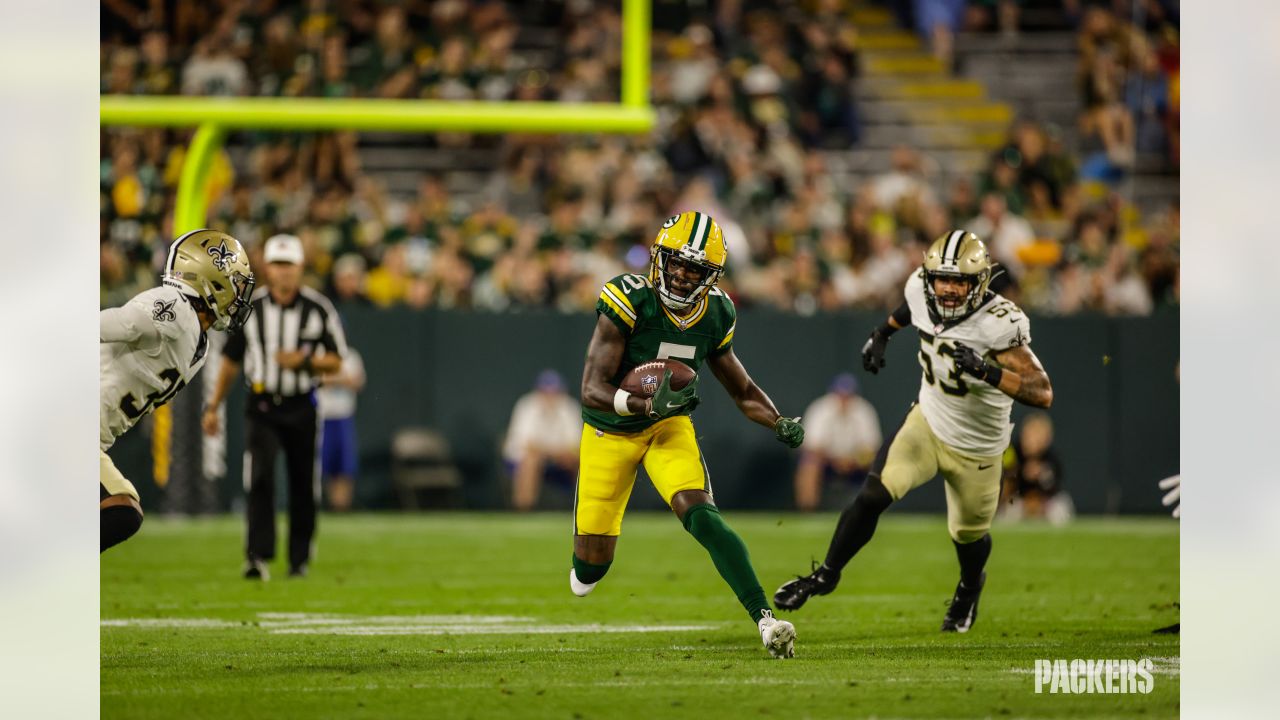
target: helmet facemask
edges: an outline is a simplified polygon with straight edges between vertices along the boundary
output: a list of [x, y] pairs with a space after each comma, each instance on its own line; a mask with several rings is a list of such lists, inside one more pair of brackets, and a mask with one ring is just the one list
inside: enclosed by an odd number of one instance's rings
[[227, 307], [224, 314], [214, 311], [219, 320], [215, 324], [215, 329], [221, 330], [236, 329], [244, 325], [252, 314], [253, 307], [251, 301], [255, 285], [255, 279], [252, 273], [246, 275], [238, 271], [232, 271], [228, 277], [236, 294]]
[[[984, 270], [976, 274], [970, 274], [953, 271], [939, 270], [934, 271], [924, 270], [924, 282], [926, 298], [932, 310], [945, 322], [958, 320], [973, 312], [980, 306], [988, 284], [990, 270]], [[958, 298], [948, 293], [945, 297], [939, 297], [935, 288], [936, 279], [946, 279], [964, 283], [966, 287]]]
[[[718, 283], [724, 268], [706, 260], [706, 252], [695, 250], [687, 245], [681, 246], [677, 251], [661, 245], [654, 245], [652, 254], [650, 278], [663, 304], [672, 311], [684, 311], [696, 305]], [[681, 292], [675, 286], [683, 282], [693, 286], [686, 294]], [[683, 270], [680, 277], [675, 277], [674, 269], [682, 266]]]

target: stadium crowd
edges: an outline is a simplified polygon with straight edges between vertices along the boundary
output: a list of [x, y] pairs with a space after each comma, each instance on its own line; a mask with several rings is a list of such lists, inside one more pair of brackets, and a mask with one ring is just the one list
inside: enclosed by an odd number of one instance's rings
[[[1104, 7], [1089, 8], [1080, 18], [1084, 144], [1070, 150], [1053, 127], [1020, 121], [978, 177], [935, 178], [916, 149], [900, 146], [881, 174], [855, 187], [839, 186], [826, 169], [825, 152], [858, 147], [858, 31], [841, 1], [771, 3], [719, 2], [710, 16], [688, 14], [683, 3], [654, 3], [652, 92], [659, 119], [653, 133], [637, 137], [437, 134], [429, 140], [440, 153], [481, 148], [502, 159], [480, 193], [451, 193], [447, 173], [424, 172], [412, 197], [390, 193], [383, 177], [362, 170], [356, 133], [237, 133], [231, 143], [245, 149], [238, 163], [226, 151], [215, 160], [209, 219], [259, 253], [266, 238], [281, 231], [298, 235], [307, 249], [307, 281], [342, 302], [505, 311], [539, 307], [578, 312], [593, 307], [602, 280], [625, 271], [644, 271], [652, 234], [662, 219], [683, 209], [704, 209], [722, 222], [732, 254], [723, 286], [739, 303], [802, 312], [893, 305], [927, 241], [956, 225], [984, 236], [1006, 271], [999, 288], [1037, 313], [1145, 314], [1178, 301], [1178, 204], [1144, 216], [1117, 190], [1140, 150], [1177, 160], [1176, 34], [1136, 27]], [[368, 0], [153, 2], [141, 10], [126, 0], [103, 0], [102, 93], [586, 101], [617, 101], [622, 23], [616, 5], [584, 2], [379, 2]], [[153, 283], [172, 238], [172, 207], [189, 131], [104, 129], [101, 138], [101, 302], [113, 306]], [[522, 27], [556, 27], [560, 41], [550, 52], [520, 46]]]

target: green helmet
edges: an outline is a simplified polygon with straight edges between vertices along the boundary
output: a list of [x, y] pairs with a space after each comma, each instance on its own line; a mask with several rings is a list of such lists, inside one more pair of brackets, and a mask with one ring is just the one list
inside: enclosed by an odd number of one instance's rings
[[[957, 321], [978, 309], [982, 303], [988, 290], [994, 266], [984, 242], [973, 233], [958, 229], [947, 233], [936, 239], [926, 251], [921, 271], [923, 276], [926, 299], [930, 310], [945, 322]], [[968, 284], [962, 299], [957, 304], [945, 304], [939, 301], [934, 288], [934, 279], [947, 278], [960, 280]]]
[[251, 297], [255, 283], [246, 252], [239, 242], [230, 235], [215, 230], [201, 229], [186, 233], [174, 241], [169, 250], [163, 278], [163, 283], [202, 303], [214, 316], [213, 328], [219, 330], [235, 329], [243, 324], [252, 312]]

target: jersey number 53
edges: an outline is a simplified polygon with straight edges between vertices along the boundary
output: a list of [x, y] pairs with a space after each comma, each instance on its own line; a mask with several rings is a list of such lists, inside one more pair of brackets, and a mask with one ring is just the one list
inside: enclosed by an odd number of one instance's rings
[[961, 377], [961, 373], [955, 362], [954, 347], [946, 342], [939, 342], [936, 349], [939, 375], [944, 371], [949, 382], [935, 374], [934, 357], [934, 339], [930, 336], [926, 341], [926, 336], [922, 334], [919, 357], [924, 373], [924, 380], [931, 385], [935, 385], [946, 394], [957, 396], [965, 396], [969, 391], [969, 387]]

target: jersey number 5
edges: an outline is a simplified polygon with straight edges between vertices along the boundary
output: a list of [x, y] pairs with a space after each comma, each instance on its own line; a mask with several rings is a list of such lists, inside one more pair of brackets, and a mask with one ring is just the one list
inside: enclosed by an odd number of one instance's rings
[[132, 393], [127, 394], [121, 399], [120, 408], [129, 419], [134, 421], [156, 407], [164, 405], [179, 391], [185, 386], [185, 382], [180, 381], [180, 374], [176, 369], [170, 368], [160, 372], [160, 378], [169, 384], [165, 387], [147, 395], [145, 404], [139, 409], [136, 404], [136, 399]]
[[696, 357], [696, 348], [692, 346], [666, 342], [661, 342], [657, 354], [657, 359], [670, 359], [672, 358], [694, 360]]

